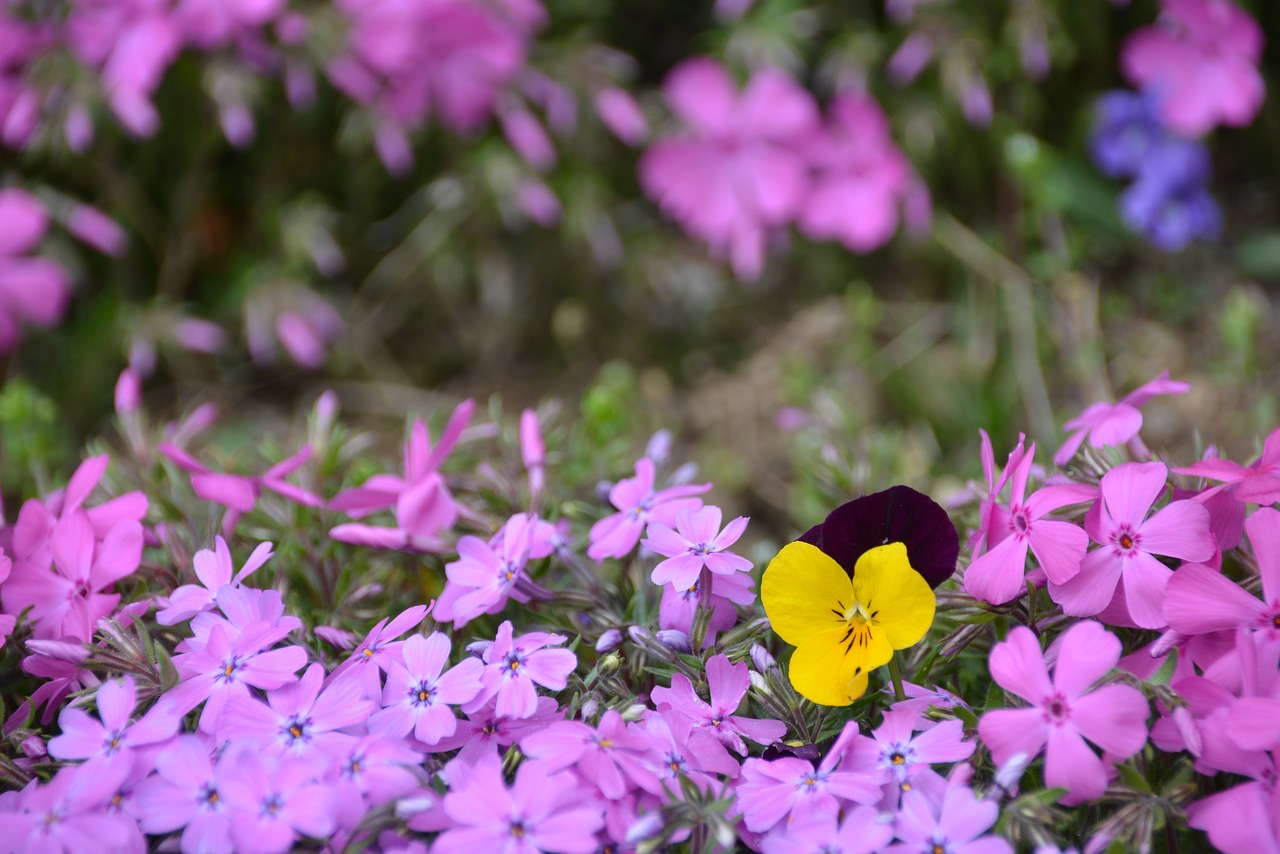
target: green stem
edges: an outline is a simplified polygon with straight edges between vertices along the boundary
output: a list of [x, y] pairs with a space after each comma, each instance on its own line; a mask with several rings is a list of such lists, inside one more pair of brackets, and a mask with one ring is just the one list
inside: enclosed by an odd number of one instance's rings
[[902, 701], [906, 699], [898, 659], [895, 655], [889, 662], [889, 667], [890, 673], [894, 687], [896, 701]]

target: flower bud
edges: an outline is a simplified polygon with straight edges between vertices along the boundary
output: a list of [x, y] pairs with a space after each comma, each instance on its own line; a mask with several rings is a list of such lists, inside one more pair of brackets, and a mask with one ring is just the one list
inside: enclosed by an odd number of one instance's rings
[[757, 671], [762, 673], [777, 667], [777, 661], [767, 649], [759, 644], [753, 644], [750, 648], [750, 656]]
[[654, 837], [662, 831], [664, 826], [664, 820], [661, 813], [649, 813], [638, 818], [627, 830], [625, 836], [625, 842], [629, 845], [634, 845], [639, 842]]
[[656, 635], [659, 642], [670, 649], [683, 653], [690, 653], [692, 649], [689, 637], [685, 632], [669, 629], [658, 631]]
[[597, 652], [602, 654], [611, 652], [617, 648], [623, 641], [622, 632], [618, 629], [610, 629], [602, 633], [595, 646]]
[[478, 640], [467, 644], [466, 649], [467, 654], [476, 657], [482, 657], [492, 645], [493, 641], [483, 640]]

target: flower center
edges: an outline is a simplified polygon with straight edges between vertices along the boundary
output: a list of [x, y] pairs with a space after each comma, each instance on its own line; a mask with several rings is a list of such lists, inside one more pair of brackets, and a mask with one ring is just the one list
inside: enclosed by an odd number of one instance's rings
[[518, 675], [519, 671], [523, 664], [523, 657], [519, 652], [512, 651], [506, 655], [504, 659], [505, 669], [508, 675]]
[[235, 681], [234, 675], [241, 665], [240, 661], [237, 658], [233, 657], [224, 661], [223, 667], [220, 673], [215, 677], [215, 681], [226, 682], [230, 682]]
[[1011, 518], [1011, 525], [1015, 534], [1025, 535], [1029, 532], [1030, 526], [1030, 521], [1025, 510], [1018, 508], [1013, 511]]
[[1122, 527], [1112, 535], [1112, 539], [1118, 551], [1125, 555], [1129, 555], [1137, 549], [1141, 540], [1135, 532], [1126, 527]]
[[215, 787], [211, 784], [206, 784], [201, 793], [199, 800], [206, 810], [215, 810], [219, 808], [219, 795]]
[[522, 822], [520, 821], [512, 821], [509, 828], [511, 837], [522, 838], [525, 836], [526, 830]]
[[264, 799], [262, 803], [262, 817], [275, 817], [280, 811], [283, 805], [282, 800], [278, 795], [273, 794]]
[[1044, 715], [1047, 723], [1051, 723], [1060, 727], [1070, 718], [1070, 709], [1064, 698], [1060, 694], [1056, 694], [1048, 699], [1043, 706]]
[[431, 706], [434, 692], [434, 685], [424, 680], [412, 688], [410, 692], [410, 696], [411, 704], [415, 706]]
[[303, 740], [307, 740], [310, 720], [299, 716], [293, 716], [288, 722], [286, 729], [288, 736], [288, 740], [291, 744]]
[[691, 547], [689, 553], [695, 556], [704, 556], [713, 553], [713, 550], [705, 543], [700, 543], [695, 546]]

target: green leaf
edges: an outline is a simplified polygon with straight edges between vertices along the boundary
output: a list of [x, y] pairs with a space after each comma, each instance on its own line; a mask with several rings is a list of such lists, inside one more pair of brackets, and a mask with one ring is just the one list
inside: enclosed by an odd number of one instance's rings
[[1133, 788], [1148, 793], [1152, 793], [1152, 789], [1149, 782], [1146, 779], [1138, 770], [1129, 764], [1125, 763], [1117, 766], [1120, 775], [1125, 782]]

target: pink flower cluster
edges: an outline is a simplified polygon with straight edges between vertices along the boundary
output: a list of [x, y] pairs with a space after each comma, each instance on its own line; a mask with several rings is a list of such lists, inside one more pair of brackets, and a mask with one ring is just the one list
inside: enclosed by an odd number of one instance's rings
[[713, 254], [728, 259], [738, 277], [755, 279], [763, 268], [767, 241], [793, 222], [807, 235], [818, 240], [836, 239], [855, 252], [869, 252], [888, 241], [896, 229], [903, 206], [916, 222], [927, 217], [928, 196], [892, 139], [887, 119], [874, 99], [865, 93], [843, 92], [831, 100], [825, 125], [812, 96], [781, 70], [769, 68], [756, 71], [739, 94], [728, 69], [709, 58], [694, 58], [672, 70], [664, 85], [667, 101], [685, 131], [658, 139], [645, 153], [640, 163], [640, 180], [647, 194], [692, 236], [708, 244]]

